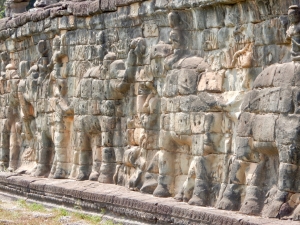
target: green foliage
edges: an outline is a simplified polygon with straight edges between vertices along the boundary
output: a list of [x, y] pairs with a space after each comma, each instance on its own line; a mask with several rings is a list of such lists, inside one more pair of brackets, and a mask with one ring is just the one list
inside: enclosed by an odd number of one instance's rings
[[27, 206], [29, 210], [34, 211], [39, 211], [40, 212], [45, 211], [45, 207], [43, 205], [35, 203], [31, 203], [33, 204], [28, 204], [28, 206]]
[[4, 7], [5, 0], [0, 0], [0, 19], [5, 17], [5, 5]]
[[78, 212], [74, 213], [74, 215], [76, 218], [88, 221], [94, 224], [96, 224], [100, 222], [101, 222], [102, 218], [99, 216], [94, 215], [86, 214], [82, 212]]
[[27, 204], [25, 200], [23, 199], [18, 199], [17, 201], [18, 205], [20, 205], [22, 207], [26, 207]]
[[55, 210], [59, 217], [60, 216], [68, 216], [69, 214], [69, 213], [66, 209], [62, 208], [57, 208], [59, 209], [55, 209]]
[[33, 203], [29, 204], [25, 201], [27, 200], [21, 199], [20, 199], [17, 201], [20, 206], [27, 209], [31, 211], [37, 211], [41, 212], [45, 211], [45, 207], [42, 205], [37, 203]]

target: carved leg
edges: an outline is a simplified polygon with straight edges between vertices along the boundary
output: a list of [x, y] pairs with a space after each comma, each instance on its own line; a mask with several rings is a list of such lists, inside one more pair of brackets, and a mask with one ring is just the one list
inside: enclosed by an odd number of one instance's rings
[[56, 148], [56, 149], [55, 153], [57, 158], [56, 165], [56, 169], [53, 178], [56, 179], [61, 179], [66, 178], [68, 174], [67, 169], [67, 149], [65, 148]]
[[[68, 174], [67, 169], [68, 158], [67, 153], [67, 147], [69, 140], [69, 132], [67, 131], [63, 131], [57, 130], [59, 131], [55, 131], [54, 136], [55, 157], [55, 161], [53, 164], [54, 169], [53, 178], [56, 179], [61, 179], [66, 178], [67, 174]], [[52, 170], [51, 173], [52, 175]]]
[[10, 143], [10, 132], [7, 128], [8, 124], [6, 123], [8, 123], [6, 119], [3, 119], [2, 121], [3, 127], [0, 127], [1, 131], [0, 136], [1, 134], [0, 143], [0, 170], [4, 170], [8, 167], [9, 161], [9, 157], [10, 149], [9, 151]]
[[193, 160], [191, 164], [188, 172], [188, 176], [186, 180], [183, 185], [182, 189], [175, 197], [176, 200], [181, 201], [187, 202], [191, 199], [193, 195], [193, 191], [195, 186], [195, 177], [196, 171], [195, 164], [195, 160]]
[[240, 160], [235, 160], [232, 164], [230, 173], [229, 177], [231, 184], [224, 184], [223, 187], [221, 195], [217, 204], [217, 208], [222, 209], [235, 211], [239, 209], [241, 202], [241, 193], [243, 189], [245, 181], [245, 171], [246, 167], [244, 162]]
[[113, 178], [115, 173], [116, 165], [116, 160], [115, 155], [114, 148], [110, 147], [106, 147], [102, 149], [102, 163], [100, 169], [100, 175], [98, 179], [99, 182], [102, 183], [109, 183], [113, 184], [114, 183]]
[[173, 176], [174, 168], [174, 161], [175, 155], [174, 157], [174, 152], [168, 152], [162, 149], [159, 153], [159, 168], [158, 185], [154, 191], [153, 195], [159, 197], [169, 197], [171, 196], [171, 192], [169, 191], [173, 189], [174, 178]]
[[78, 180], [85, 180], [89, 178], [90, 172], [90, 166], [92, 159], [92, 152], [90, 146], [90, 140], [88, 134], [85, 132], [78, 132], [77, 135], [77, 140], [79, 159], [79, 170], [78, 174], [76, 178]]
[[11, 172], [16, 170], [18, 165], [19, 154], [20, 152], [20, 147], [17, 138], [17, 136], [15, 128], [15, 121], [11, 129], [10, 142], [10, 153], [9, 162], [9, 166], [8, 170], [11, 171]]
[[1, 133], [1, 139], [0, 156], [0, 168], [2, 171], [6, 169], [8, 167], [9, 161], [9, 146], [6, 145], [8, 144], [4, 144], [8, 141], [4, 140], [8, 138], [6, 137], [9, 137], [9, 134], [5, 133]]
[[196, 176], [194, 189], [192, 198], [190, 199], [188, 203], [192, 205], [196, 205], [203, 206], [207, 205], [208, 201], [209, 191], [209, 187], [207, 173], [205, 166], [205, 158], [201, 156], [198, 156], [194, 158], [195, 162], [195, 170]]
[[157, 180], [158, 174], [157, 176], [159, 169], [158, 165], [159, 157], [159, 153], [156, 153], [151, 162], [149, 166], [145, 175], [145, 180], [142, 187], [141, 187], [140, 191], [146, 193], [153, 194], [153, 193], [157, 186], [158, 185]]
[[[252, 215], [259, 215], [261, 211], [262, 207], [264, 203], [264, 194], [262, 186], [263, 180], [265, 180], [264, 173], [265, 166], [265, 162], [263, 159], [257, 166], [255, 170], [255, 173], [250, 181], [247, 181], [251, 184], [246, 188], [246, 195], [242, 205], [240, 209], [240, 212], [245, 214]], [[249, 167], [255, 168], [255, 164], [254, 163]], [[264, 156], [260, 158], [264, 159]]]
[[40, 134], [38, 139], [39, 143], [37, 154], [37, 167], [33, 175], [38, 177], [41, 176], [47, 176], [49, 172], [50, 168], [50, 165], [49, 165], [51, 157], [51, 142], [46, 134], [45, 130], [44, 132], [43, 130]]
[[91, 138], [94, 139], [90, 142], [93, 143], [91, 147], [93, 152], [92, 154], [93, 160], [92, 171], [89, 177], [89, 180], [97, 181], [99, 177], [100, 173], [99, 174], [101, 163], [101, 149], [100, 144], [102, 142], [98, 140], [101, 140], [101, 135], [95, 135], [95, 136]]
[[82, 180], [87, 180], [89, 178], [90, 170], [90, 164], [92, 155], [92, 151], [79, 151], [79, 172], [76, 179], [77, 180], [81, 181]]

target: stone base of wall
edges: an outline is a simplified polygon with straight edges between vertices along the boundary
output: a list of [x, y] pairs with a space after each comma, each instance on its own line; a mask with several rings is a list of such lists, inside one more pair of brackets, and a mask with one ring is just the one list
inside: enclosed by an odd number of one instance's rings
[[181, 202], [177, 202], [172, 198], [158, 198], [150, 195], [132, 191], [124, 187], [90, 181], [58, 180], [32, 177], [28, 176], [2, 172], [0, 175], [0, 191], [4, 193], [8, 193], [12, 195], [26, 197], [27, 199], [72, 208], [80, 208], [86, 211], [93, 212], [100, 212], [104, 210], [117, 217], [123, 217], [132, 219], [134, 221], [138, 220], [147, 224], [196, 224], [200, 225], [205, 224], [214, 224], [218, 225], [227, 224], [233, 225], [278, 224], [299, 224], [298, 222], [286, 221], [248, 216], [232, 212], [219, 210], [212, 208], [193, 206]]

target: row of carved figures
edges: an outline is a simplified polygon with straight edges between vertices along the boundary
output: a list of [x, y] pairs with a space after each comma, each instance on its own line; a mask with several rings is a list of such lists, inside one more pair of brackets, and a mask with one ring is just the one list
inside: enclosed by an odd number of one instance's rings
[[[2, 63], [0, 93], [1, 91], [1, 107], [5, 111], [1, 116], [0, 162], [3, 170], [19, 171], [26, 170], [26, 162], [35, 161], [35, 167], [29, 172], [35, 176], [48, 176], [54, 178], [75, 178], [79, 180], [87, 179], [122, 185], [161, 197], [175, 196], [177, 200], [199, 205], [214, 205], [220, 208], [236, 210], [245, 195], [248, 202], [242, 207], [249, 208], [260, 202], [260, 195], [278, 184], [278, 196], [289, 189], [282, 184], [289, 172], [283, 159], [274, 156], [282, 151], [281, 146], [275, 146], [278, 140], [250, 142], [252, 132], [254, 139], [258, 131], [245, 132], [243, 117], [255, 117], [258, 122], [260, 117], [255, 109], [240, 108], [246, 101], [241, 100], [244, 95], [238, 96], [235, 101], [225, 102], [220, 95], [223, 91], [216, 86], [211, 87], [209, 77], [217, 78], [219, 71], [213, 71], [209, 65], [203, 58], [193, 55], [186, 47], [182, 22], [178, 13], [172, 11], [168, 16], [170, 28], [170, 44], [160, 43], [152, 47], [150, 53], [154, 66], [142, 66], [147, 49], [145, 38], [139, 37], [130, 41], [126, 60], [118, 59], [118, 54], [107, 50], [103, 41], [100, 57], [100, 65], [87, 70], [79, 80], [73, 95], [69, 97], [69, 76], [64, 72], [67, 59], [63, 36], [54, 38], [51, 59], [45, 41], [40, 41], [36, 47], [40, 56], [36, 64], [32, 65], [26, 61], [21, 61], [18, 69], [10, 60], [7, 53], [1, 53]], [[287, 36], [292, 39], [292, 55], [295, 62], [298, 58], [298, 39], [299, 8], [291, 5], [289, 13], [291, 24]], [[272, 180], [268, 178], [267, 184], [261, 181], [266, 165], [269, 169], [272, 165], [280, 175]], [[248, 44], [234, 55], [232, 64], [249, 52], [252, 44]], [[293, 149], [297, 148], [297, 135], [289, 148]], [[134, 83], [138, 84], [137, 94], [131, 93]], [[164, 81], [160, 92], [158, 82], [163, 77]], [[162, 64], [162, 73], [158, 68]], [[289, 68], [295, 64], [286, 64]], [[132, 108], [130, 101], [135, 101]], [[276, 121], [272, 115], [270, 120]], [[241, 118], [236, 115], [241, 112]], [[260, 212], [260, 207], [254, 213]]]

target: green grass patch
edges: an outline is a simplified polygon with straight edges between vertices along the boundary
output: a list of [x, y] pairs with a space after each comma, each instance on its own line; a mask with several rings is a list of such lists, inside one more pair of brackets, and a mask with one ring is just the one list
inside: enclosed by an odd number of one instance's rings
[[31, 211], [35, 211], [42, 212], [46, 211], [45, 207], [41, 204], [35, 203], [27, 203], [26, 200], [22, 199], [19, 199], [17, 202], [19, 206], [21, 206], [23, 208], [27, 209]]
[[83, 212], [76, 212], [75, 214], [74, 212], [74, 217], [78, 218], [76, 219], [81, 219], [92, 223], [93, 224], [99, 224], [97, 223], [101, 222], [102, 218], [103, 217], [94, 215], [86, 214]]

